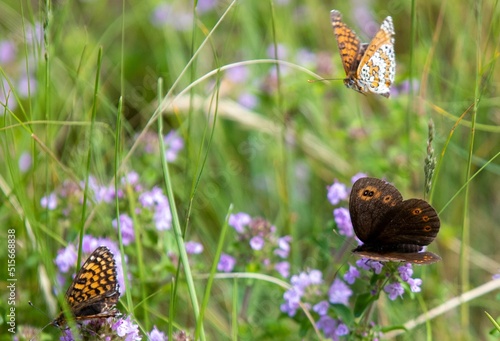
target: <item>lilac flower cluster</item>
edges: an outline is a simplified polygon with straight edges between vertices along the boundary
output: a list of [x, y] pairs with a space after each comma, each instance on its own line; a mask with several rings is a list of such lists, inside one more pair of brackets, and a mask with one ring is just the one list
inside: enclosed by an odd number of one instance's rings
[[283, 294], [284, 302], [280, 307], [281, 311], [292, 317], [296, 316], [297, 312], [300, 308], [301, 302], [305, 309], [312, 310], [315, 314], [317, 327], [324, 333], [325, 337], [337, 340], [341, 336], [349, 334], [349, 327], [337, 316], [335, 316], [334, 310], [330, 309], [332, 304], [337, 304], [348, 305], [353, 292], [341, 279], [335, 279], [331, 285], [327, 286], [323, 280], [321, 271], [317, 270], [310, 270], [291, 277], [291, 288]]
[[[103, 340], [112, 340], [135, 341], [143, 340], [139, 332], [139, 326], [132, 320], [130, 316], [125, 317], [118, 317], [103, 319], [90, 320], [83, 324], [77, 325], [79, 328], [80, 337], [86, 340], [96, 339], [96, 337]], [[72, 333], [71, 329], [67, 328], [62, 330], [62, 334], [59, 341], [72, 341], [77, 340]]]
[[270, 272], [276, 271], [284, 278], [289, 277], [290, 265], [287, 259], [289, 255], [291, 238], [290, 236], [285, 236], [281, 237], [276, 234], [276, 227], [272, 225], [264, 219], [259, 217], [253, 218], [245, 212], [233, 214], [229, 217], [229, 225], [233, 227], [237, 234], [237, 241], [234, 247], [234, 255], [223, 253], [220, 258], [217, 269], [222, 272], [232, 272], [237, 264], [237, 258], [243, 268], [244, 265], [246, 270], [257, 271], [262, 270]]

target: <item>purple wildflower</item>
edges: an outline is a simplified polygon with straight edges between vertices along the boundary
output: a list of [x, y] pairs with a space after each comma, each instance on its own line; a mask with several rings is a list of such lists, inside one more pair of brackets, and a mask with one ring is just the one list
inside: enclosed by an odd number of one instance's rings
[[[120, 225], [122, 236], [122, 240], [124, 245], [128, 245], [135, 240], [135, 236], [132, 219], [126, 214], [121, 214], [119, 217]], [[116, 230], [117, 228], [117, 219], [113, 219], [112, 224], [112, 225]]]
[[148, 333], [148, 340], [151, 341], [165, 341], [167, 340], [167, 336], [164, 333], [159, 331], [155, 325], [150, 333]]
[[302, 294], [301, 290], [295, 287], [292, 287], [292, 288], [288, 290], [284, 293], [283, 297], [285, 301], [280, 307], [280, 310], [285, 313], [286, 313], [291, 317], [295, 316], [296, 313], [300, 306], [299, 304]]
[[27, 152], [23, 152], [20, 157], [18, 163], [20, 171], [23, 173], [27, 172], [30, 169], [32, 165], [32, 159], [31, 154]]
[[283, 60], [287, 59], [288, 52], [287, 48], [283, 45], [282, 44], [278, 44], [275, 50], [275, 46], [276, 45], [272, 44], [268, 46], [267, 51], [267, 56], [274, 59], [275, 58], [279, 60]]
[[406, 263], [406, 264], [399, 267], [398, 266], [398, 271], [400, 276], [403, 281], [407, 282], [411, 277], [413, 273], [412, 264], [410, 263]]
[[351, 295], [352, 295], [352, 291], [344, 282], [339, 279], [335, 279], [328, 292], [329, 297], [329, 301], [333, 304], [338, 303], [345, 305], [348, 305], [348, 301]]
[[402, 296], [404, 292], [404, 289], [400, 282], [396, 282], [387, 285], [384, 287], [384, 291], [389, 295], [389, 299], [391, 300], [395, 300], [398, 296]]
[[345, 185], [335, 180], [333, 184], [332, 185], [327, 187], [328, 193], [327, 192], [327, 197], [330, 202], [332, 205], [336, 205], [342, 200], [346, 200], [348, 196], [348, 194], [347, 189]]
[[172, 217], [170, 209], [168, 202], [163, 204], [158, 205], [155, 211], [154, 216], [155, 224], [158, 231], [168, 230], [171, 229], [172, 225]]
[[141, 340], [142, 338], [139, 334], [139, 332], [138, 325], [136, 324], [132, 321], [130, 316], [129, 316], [125, 319], [120, 319], [113, 325], [112, 329], [116, 331], [117, 335], [121, 337], [124, 337], [126, 341], [128, 341]]
[[347, 283], [352, 285], [355, 281], [357, 277], [358, 278], [360, 277], [360, 273], [358, 269], [355, 267], [351, 265], [350, 264], [349, 270], [345, 273], [343, 278]]
[[220, 257], [220, 259], [217, 266], [217, 270], [223, 272], [231, 272], [233, 269], [236, 263], [236, 259], [228, 254], [222, 253]]
[[235, 214], [231, 214], [228, 221], [228, 224], [233, 227], [236, 231], [237, 232], [241, 234], [245, 231], [245, 226], [247, 226], [252, 220], [249, 214], [242, 212], [240, 212]]
[[339, 336], [347, 335], [349, 334], [349, 330], [347, 326], [343, 323], [340, 323], [337, 328], [336, 330], [336, 334]]
[[407, 281], [407, 282], [410, 286], [411, 291], [414, 292], [420, 292], [421, 290], [420, 285], [421, 287], [422, 281], [422, 280], [418, 278], [412, 279], [414, 278], [409, 278]]
[[321, 316], [326, 315], [328, 311], [329, 305], [328, 301], [322, 300], [324, 301], [321, 301], [315, 305], [313, 306], [313, 310]]
[[40, 202], [41, 206], [41, 207], [46, 208], [50, 210], [54, 210], [57, 206], [57, 197], [55, 193], [52, 193], [47, 196], [42, 197]]
[[285, 236], [278, 239], [278, 249], [277, 249], [273, 252], [280, 257], [284, 259], [288, 257], [290, 250], [290, 248], [291, 236]]
[[275, 269], [282, 277], [287, 278], [289, 277], [290, 273], [290, 266], [289, 262], [283, 261], [284, 262], [280, 262], [276, 263], [274, 267]]
[[16, 56], [16, 47], [13, 41], [4, 40], [0, 42], [0, 64], [4, 65], [14, 60]]
[[337, 322], [337, 321], [327, 315], [322, 315], [316, 324], [318, 328], [318, 329], [322, 330], [325, 336], [325, 337], [330, 338], [335, 341], [339, 339], [338, 338], [336, 334]]
[[198, 254], [202, 253], [204, 249], [202, 244], [199, 243], [194, 241], [189, 241], [185, 243], [185, 248], [187, 253], [190, 254]]
[[364, 178], [368, 176], [364, 173], [358, 173], [354, 175], [351, 179], [351, 183], [353, 183], [353, 184], [358, 180], [362, 178]]
[[247, 67], [243, 65], [240, 65], [229, 68], [226, 72], [225, 75], [231, 82], [236, 83], [243, 83], [247, 80], [249, 72]]
[[57, 256], [55, 260], [55, 263], [59, 269], [59, 271], [63, 273], [67, 273], [71, 267], [75, 266], [77, 259], [77, 253], [75, 248], [74, 245], [70, 244], [65, 248], [59, 251]]
[[199, 0], [197, 4], [197, 9], [199, 13], [204, 13], [209, 11], [216, 7], [217, 3], [217, 0]]
[[257, 97], [255, 95], [248, 93], [244, 93], [240, 95], [237, 102], [246, 108], [252, 109], [256, 107], [257, 106], [259, 102]]
[[494, 280], [500, 279], [500, 273], [498, 274], [494, 274], [492, 277], [493, 281]]
[[171, 130], [164, 138], [164, 140], [166, 151], [165, 149], [166, 160], [170, 162], [176, 161], [178, 153], [183, 149], [184, 145], [184, 141], [180, 135], [175, 130]]
[[354, 236], [354, 232], [349, 211], [347, 208], [341, 207], [342, 208], [337, 208], [333, 210], [334, 219], [336, 223], [339, 230], [339, 234], [345, 236], [350, 237]]
[[263, 237], [259, 236], [256, 236], [252, 238], [251, 237], [250, 242], [249, 242], [252, 249], [257, 251], [261, 250], [264, 246], [265, 242]]

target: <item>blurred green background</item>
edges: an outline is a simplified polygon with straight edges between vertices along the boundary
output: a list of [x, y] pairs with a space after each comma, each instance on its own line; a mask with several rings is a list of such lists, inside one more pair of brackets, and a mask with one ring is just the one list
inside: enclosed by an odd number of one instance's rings
[[[40, 327], [50, 322], [27, 304], [29, 300], [52, 315], [56, 312], [47, 295], [56, 281], [53, 260], [64, 243], [74, 242], [83, 220], [89, 224], [88, 233], [113, 232], [109, 210], [81, 218], [81, 207], [76, 206], [73, 220], [50, 216], [39, 200], [68, 179], [85, 179], [89, 142], [92, 149], [90, 173], [105, 184], [112, 181], [117, 140], [120, 168], [137, 171], [145, 183], [162, 185], [160, 158], [142, 155], [138, 134], [156, 132], [155, 118], [162, 118], [165, 132], [176, 129], [185, 141], [185, 148], [169, 168], [181, 225], [186, 228], [186, 237], [200, 241], [206, 249], [195, 273], [208, 274], [228, 207], [266, 218], [277, 227], [281, 235], [292, 234], [291, 273], [296, 273], [308, 267], [323, 269], [330, 279], [342, 264], [331, 261], [333, 252], [347, 241], [332, 232], [332, 206], [326, 199], [326, 187], [336, 179], [347, 184], [358, 171], [393, 182], [405, 197], [427, 198], [441, 215], [441, 232], [429, 249], [443, 257], [442, 262], [415, 270], [423, 280], [423, 291], [412, 300], [379, 301], [375, 319], [383, 326], [402, 324], [428, 310], [487, 282], [500, 270], [498, 240], [500, 213], [500, 164], [497, 156], [500, 151], [500, 74], [496, 64], [500, 54], [500, 11], [496, 1], [248, 1], [199, 1], [197, 10], [188, 1], [56, 1], [49, 3], [6, 0], [0, 3], [0, 40], [11, 44], [10, 54], [0, 55], [2, 116], [0, 134], [2, 149], [0, 224], [3, 236], [9, 227], [17, 230], [17, 294], [18, 324]], [[330, 23], [330, 9], [341, 10], [345, 22], [367, 43], [388, 14], [395, 20], [397, 72], [390, 99], [372, 95], [365, 96], [345, 88], [340, 79], [310, 83], [308, 79], [345, 77]], [[500, 315], [498, 292], [489, 292], [397, 337], [401, 340], [489, 340], [492, 326], [484, 311], [496, 318]], [[298, 325], [279, 312], [283, 290], [256, 280], [238, 339], [298, 339]], [[231, 338], [231, 280], [216, 280], [204, 322], [208, 340]], [[438, 163], [429, 196], [424, 193], [424, 163], [430, 118], [435, 124], [434, 148]], [[170, 299], [164, 271], [146, 278], [134, 278], [131, 283], [145, 281], [165, 303]], [[152, 303], [146, 331], [154, 324], [166, 330], [168, 304]], [[175, 321], [181, 329], [194, 330], [192, 311], [179, 303]], [[146, 267], [166, 257], [164, 250], [151, 248], [144, 258]], [[6, 268], [0, 270], [2, 316], [7, 311]], [[21, 171], [17, 163], [24, 152], [33, 159], [30, 170]], [[159, 105], [157, 79], [163, 79], [162, 101]], [[95, 128], [90, 136], [93, 102], [96, 106]], [[50, 283], [40, 283], [41, 270], [48, 271]], [[206, 282], [194, 277], [200, 296]], [[181, 284], [178, 295], [189, 302], [185, 288]], [[123, 115], [117, 129], [120, 98], [123, 104]], [[6, 248], [0, 247], [1, 258], [6, 257]], [[46, 329], [46, 333], [58, 335], [59, 331]], [[99, 87], [94, 86], [99, 67]], [[273, 63], [270, 58], [289, 63]], [[128, 262], [135, 264], [133, 252]]]

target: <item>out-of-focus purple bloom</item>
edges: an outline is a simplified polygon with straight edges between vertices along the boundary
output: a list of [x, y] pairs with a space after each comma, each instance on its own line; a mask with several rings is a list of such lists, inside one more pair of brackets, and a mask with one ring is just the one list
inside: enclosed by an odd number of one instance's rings
[[189, 241], [185, 243], [185, 248], [187, 253], [190, 254], [198, 254], [202, 253], [204, 249], [202, 244], [199, 243], [194, 241]]
[[349, 334], [349, 330], [347, 326], [343, 323], [340, 323], [337, 328], [336, 330], [336, 334], [339, 336], [347, 335]]
[[500, 279], [500, 274], [494, 274], [492, 277], [493, 280], [497, 280]]
[[327, 192], [327, 197], [330, 202], [332, 205], [336, 205], [342, 200], [346, 200], [348, 196], [348, 194], [347, 189], [345, 185], [335, 180], [333, 184], [332, 185], [327, 187], [328, 193]]
[[147, 335], [149, 341], [165, 341], [168, 339], [166, 335], [162, 332], [158, 330], [156, 326], [154, 326], [151, 332]]
[[242, 65], [237, 65], [226, 70], [225, 77], [226, 75], [227, 79], [234, 83], [244, 83], [248, 78], [248, 69], [246, 66]]
[[351, 265], [350, 264], [349, 270], [345, 273], [343, 278], [347, 283], [352, 285], [355, 281], [357, 277], [358, 279], [360, 276], [359, 270], [355, 267]]
[[352, 295], [352, 291], [344, 282], [337, 278], [333, 283], [330, 288], [328, 292], [329, 297], [329, 301], [333, 304], [338, 303], [348, 306], [348, 301], [351, 295]]
[[267, 56], [274, 59], [275, 58], [279, 60], [283, 60], [287, 59], [288, 55], [288, 50], [285, 46], [281, 44], [277, 44], [276, 49], [274, 44], [272, 44], [268, 46], [267, 51]]
[[65, 273], [67, 273], [71, 267], [75, 266], [77, 259], [77, 253], [75, 248], [74, 245], [70, 244], [65, 248], [59, 251], [57, 256], [55, 260], [55, 264], [56, 264], [60, 272]]
[[41, 206], [41, 207], [46, 208], [50, 210], [54, 210], [57, 206], [58, 202], [57, 197], [55, 193], [52, 193], [47, 196], [42, 197], [40, 202]]
[[421, 290], [420, 285], [421, 287], [422, 281], [422, 280], [418, 278], [412, 279], [414, 278], [409, 278], [407, 281], [407, 282], [410, 286], [410, 290], [413, 292], [420, 292]]
[[184, 145], [184, 141], [180, 135], [175, 130], [171, 130], [164, 138], [164, 140], [166, 151], [165, 149], [166, 160], [170, 162], [176, 161], [178, 153], [183, 149]]
[[369, 271], [371, 270], [371, 267], [369, 263], [372, 262], [369, 259], [365, 258], [361, 258], [356, 261], [356, 266], [364, 270]]
[[25, 98], [29, 97], [31, 93], [32, 93], [36, 92], [37, 86], [37, 80], [32, 77], [27, 75], [23, 75], [19, 80], [17, 86], [17, 93], [20, 97]]
[[338, 324], [336, 320], [327, 315], [322, 315], [316, 324], [318, 328], [318, 329], [322, 330], [326, 338], [330, 338], [334, 341], [338, 340], [338, 337], [336, 333], [337, 325]]
[[353, 226], [351, 220], [350, 214], [348, 209], [343, 207], [339, 208], [337, 208], [333, 210], [334, 219], [337, 225], [339, 232], [340, 235], [343, 235], [348, 237], [352, 237], [354, 234]]
[[0, 42], [0, 64], [4, 65], [14, 60], [16, 56], [16, 47], [13, 41], [5, 40], [1, 41]]
[[217, 270], [223, 272], [231, 272], [236, 264], [236, 259], [228, 254], [222, 253], [220, 257], [220, 259], [217, 266]]
[[26, 31], [25, 40], [28, 45], [42, 46], [43, 38], [43, 27], [39, 22], [35, 22], [33, 26], [31, 26], [27, 27]]
[[204, 13], [209, 11], [216, 7], [217, 3], [217, 0], [198, 0], [197, 7], [196, 7], [199, 13]]
[[193, 19], [192, 13], [187, 11], [187, 10], [175, 8], [171, 5], [162, 3], [157, 6], [154, 10], [151, 17], [151, 22], [154, 26], [158, 27], [169, 26], [175, 28], [176, 30], [183, 31], [190, 29], [192, 25]]
[[20, 157], [18, 163], [20, 171], [23, 173], [27, 172], [30, 169], [32, 165], [32, 159], [31, 154], [27, 152], [23, 152]]
[[258, 104], [258, 98], [254, 95], [250, 93], [246, 92], [240, 95], [237, 102], [246, 108], [250, 109], [254, 109]]
[[290, 266], [289, 262], [283, 261], [284, 262], [280, 262], [276, 263], [274, 267], [277, 272], [280, 273], [281, 276], [285, 278], [288, 278], [290, 274]]
[[384, 291], [388, 294], [390, 300], [395, 300], [398, 296], [402, 296], [404, 292], [404, 289], [400, 282], [396, 282], [387, 285], [384, 287]]
[[398, 266], [398, 271], [400, 276], [403, 281], [407, 282], [411, 277], [413, 273], [412, 264], [410, 263], [406, 263], [406, 264], [399, 267]]
[[252, 249], [257, 251], [261, 250], [264, 246], [265, 243], [264, 238], [263, 238], [260, 236], [256, 236], [250, 239], [250, 245]]
[[351, 179], [351, 183], [353, 183], [353, 184], [358, 180], [362, 178], [364, 178], [368, 176], [364, 173], [358, 173], [354, 175]]
[[133, 186], [138, 184], [139, 182], [139, 175], [137, 172], [133, 171], [132, 171], [128, 173], [123, 177], [121, 179], [121, 183], [125, 185], [125, 184], [129, 184]]
[[308, 66], [309, 67], [317, 64], [317, 58], [316, 54], [311, 51], [303, 48], [298, 50], [296, 57], [297, 62], [302, 65]]
[[117, 335], [121, 337], [124, 337], [126, 341], [129, 341], [142, 340], [142, 338], [139, 333], [138, 325], [136, 324], [132, 321], [130, 316], [129, 316], [125, 319], [119, 319], [112, 327], [112, 329], [116, 331]]
[[295, 315], [300, 306], [299, 304], [300, 300], [301, 297], [303, 293], [297, 288], [296, 287], [292, 287], [292, 288], [288, 290], [284, 293], [283, 297], [285, 301], [280, 307], [281, 312], [287, 313], [290, 317], [296, 316]]
[[235, 214], [231, 214], [228, 221], [228, 224], [236, 230], [236, 232], [241, 233], [245, 232], [245, 226], [247, 226], [252, 220], [249, 214], [242, 212], [240, 212]]
[[280, 257], [284, 259], [288, 257], [290, 250], [290, 246], [291, 236], [285, 236], [278, 239], [278, 249], [277, 249], [273, 252]]
[[400, 95], [404, 95], [409, 94], [412, 87], [414, 92], [418, 92], [420, 84], [418, 80], [414, 79], [410, 81], [408, 79], [397, 85], [393, 84], [390, 90], [390, 95], [396, 97]]
[[321, 316], [326, 315], [328, 311], [329, 305], [328, 301], [322, 301], [313, 306], [313, 310]]
[[375, 274], [380, 274], [383, 268], [384, 264], [378, 261], [373, 261], [373, 259], [370, 263], [371, 268], [374, 270]]
[[[119, 217], [120, 225], [122, 236], [122, 240], [124, 245], [128, 245], [135, 240], [135, 235], [133, 225], [133, 220], [126, 214], [121, 214]], [[118, 226], [117, 225], [117, 219], [113, 219], [112, 224], [113, 227], [117, 230]]]
[[168, 202], [164, 204], [158, 205], [154, 214], [154, 217], [155, 225], [158, 231], [168, 230], [171, 229], [172, 225], [172, 217], [170, 209]]

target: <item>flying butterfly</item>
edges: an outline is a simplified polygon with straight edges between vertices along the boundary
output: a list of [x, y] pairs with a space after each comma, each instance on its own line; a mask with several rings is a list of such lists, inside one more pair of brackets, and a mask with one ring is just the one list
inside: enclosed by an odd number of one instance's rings
[[341, 57], [343, 66], [347, 77], [344, 79], [344, 83], [347, 87], [364, 94], [369, 93], [379, 94], [388, 98], [390, 95], [390, 86], [394, 82], [396, 66], [394, 46], [394, 28], [391, 16], [386, 17], [382, 24], [370, 43], [361, 43], [356, 33], [352, 30], [342, 21], [342, 17], [340, 12], [336, 10], [331, 10], [331, 21]]

